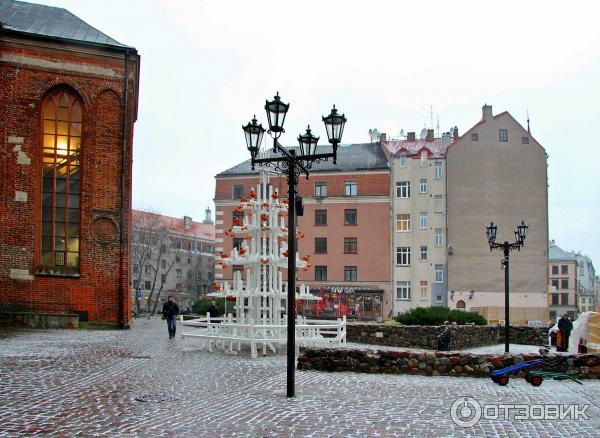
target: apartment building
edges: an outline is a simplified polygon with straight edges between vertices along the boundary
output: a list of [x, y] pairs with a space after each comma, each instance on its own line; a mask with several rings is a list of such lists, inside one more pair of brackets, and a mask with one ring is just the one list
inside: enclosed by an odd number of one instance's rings
[[548, 317], [547, 297], [548, 247], [547, 157], [545, 151], [528, 130], [523, 128], [507, 111], [494, 116], [490, 105], [483, 105], [482, 119], [446, 149], [447, 180], [448, 256], [448, 307], [480, 312], [491, 322], [504, 320], [504, 273], [501, 269], [501, 252], [490, 252], [486, 236], [486, 226], [493, 221], [498, 227], [497, 242], [514, 241], [514, 232], [523, 219], [530, 226], [523, 249], [510, 253], [510, 280], [511, 324], [526, 324], [530, 321], [546, 321]]
[[[303, 236], [298, 242], [298, 251], [301, 256], [310, 255], [312, 267], [298, 272], [298, 282], [309, 286], [312, 293], [323, 296], [333, 311], [338, 312], [342, 307], [348, 310], [348, 314], [366, 319], [390, 318], [392, 311], [391, 276], [389, 259], [390, 249], [390, 173], [386, 157], [378, 143], [340, 145], [336, 166], [331, 161], [312, 165], [310, 179], [300, 178], [298, 186], [299, 195], [303, 198], [304, 214], [298, 217], [298, 228]], [[249, 160], [216, 175], [215, 199], [216, 251], [228, 254], [234, 246], [242, 243], [225, 235], [232, 226], [238, 214], [234, 211], [242, 197], [248, 198], [258, 183], [259, 166], [252, 172]], [[287, 179], [273, 173], [269, 179], [269, 185], [284, 198], [287, 192]], [[231, 281], [235, 267], [216, 265], [215, 281]]]
[[569, 315], [572, 319], [576, 318], [578, 314], [577, 280], [578, 262], [576, 256], [568, 252], [561, 249], [554, 240], [550, 242], [548, 261], [549, 283], [549, 292], [548, 296], [549, 316], [551, 320], [556, 321], [565, 313]]
[[[417, 139], [414, 132], [408, 132], [405, 139], [387, 141], [384, 134], [380, 143], [389, 160], [391, 170], [392, 242], [392, 283], [394, 285], [393, 312], [394, 316], [416, 307], [447, 306], [446, 202], [446, 169], [445, 161], [446, 149], [452, 140], [451, 133], [446, 133], [440, 138], [434, 138], [434, 130], [423, 130], [421, 137]], [[456, 128], [453, 134], [458, 135]]]
[[135, 309], [145, 311], [161, 308], [161, 303], [165, 301], [169, 295], [174, 295], [182, 309], [191, 305], [211, 291], [211, 287], [214, 280], [214, 226], [211, 216], [211, 211], [207, 207], [203, 222], [193, 221], [191, 217], [175, 218], [145, 211], [134, 210], [132, 228], [132, 296]]
[[597, 275], [591, 259], [579, 251], [570, 253], [576, 258], [577, 264], [577, 300], [579, 313], [590, 311], [594, 311], [598, 303], [596, 291], [597, 289]]

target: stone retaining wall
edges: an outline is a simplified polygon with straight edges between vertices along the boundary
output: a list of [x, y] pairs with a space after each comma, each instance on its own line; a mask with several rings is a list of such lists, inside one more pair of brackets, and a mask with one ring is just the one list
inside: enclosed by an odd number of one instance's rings
[[[450, 327], [452, 334], [452, 349], [461, 349], [502, 343], [504, 338], [504, 328], [497, 325], [478, 326], [474, 325], [432, 326], [348, 323], [347, 328], [347, 341], [370, 344], [403, 347], [413, 347], [429, 349], [437, 349], [437, 337], [446, 327]], [[543, 327], [514, 326], [510, 328], [511, 343], [542, 346], [547, 345], [547, 328]]]
[[[433, 352], [419, 353], [381, 350], [333, 349], [306, 348], [302, 350], [298, 360], [298, 370], [313, 370], [335, 372], [340, 371], [349, 372], [403, 374], [438, 376], [488, 377], [491, 366], [501, 368], [529, 360], [541, 358], [558, 362], [555, 371], [560, 371], [581, 379], [591, 378], [596, 379], [600, 378], [600, 355], [585, 355], [545, 356], [525, 354], [509, 354], [497, 355], [485, 354], [479, 355], [455, 352]], [[520, 371], [510, 377], [524, 377], [525, 371]]]
[[0, 314], [0, 326], [18, 327], [43, 329], [66, 328], [79, 328], [79, 316], [75, 314], [57, 314], [26, 312], [14, 312], [2, 311]]

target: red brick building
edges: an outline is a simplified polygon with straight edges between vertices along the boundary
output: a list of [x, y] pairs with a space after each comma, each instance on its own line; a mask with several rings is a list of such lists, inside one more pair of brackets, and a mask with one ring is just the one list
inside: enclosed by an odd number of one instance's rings
[[[299, 254], [311, 256], [312, 268], [298, 273], [298, 282], [309, 286], [314, 294], [323, 294], [334, 317], [340, 305], [347, 306], [353, 315], [356, 309], [364, 319], [389, 318], [392, 304], [391, 290], [390, 235], [390, 172], [385, 155], [378, 144], [356, 144], [339, 147], [337, 165], [330, 162], [313, 165], [310, 179], [300, 178], [298, 191], [304, 202], [304, 215], [298, 218], [298, 228], [305, 236], [298, 242]], [[235, 242], [224, 234], [233, 224], [234, 210], [239, 204], [240, 197], [248, 197], [251, 189], [258, 184], [258, 167], [252, 172], [249, 160], [216, 175], [215, 251], [229, 254]], [[283, 196], [287, 196], [287, 181], [285, 177], [272, 176], [269, 183]], [[233, 276], [231, 267], [216, 266], [215, 281], [231, 281]]]
[[137, 115], [139, 67], [140, 59], [135, 49], [117, 42], [63, 9], [9, 0], [0, 0], [0, 251], [0, 309], [6, 317], [20, 312], [39, 314], [77, 314], [79, 320], [127, 326], [130, 318], [130, 249], [131, 175], [133, 126]]

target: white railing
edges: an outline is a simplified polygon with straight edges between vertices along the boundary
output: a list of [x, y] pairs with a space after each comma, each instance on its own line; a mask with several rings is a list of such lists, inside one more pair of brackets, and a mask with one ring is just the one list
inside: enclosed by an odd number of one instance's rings
[[[193, 350], [199, 347], [186, 347], [186, 340], [196, 339], [201, 341], [199, 349], [207, 348], [210, 353], [214, 348], [234, 354], [241, 350], [242, 345], [249, 345], [252, 358], [258, 357], [257, 347], [261, 345], [264, 355], [268, 347], [271, 351], [276, 352], [278, 346], [285, 345], [287, 341], [287, 324], [276, 324], [265, 317], [258, 322], [245, 318], [238, 321], [230, 314], [225, 317], [211, 318], [208, 313], [206, 317], [184, 320], [182, 315], [179, 320], [182, 327], [180, 331], [184, 350]], [[313, 346], [320, 343], [341, 344], [346, 342], [346, 316], [333, 320], [308, 320], [304, 317], [298, 316], [296, 322], [296, 347], [305, 346]]]

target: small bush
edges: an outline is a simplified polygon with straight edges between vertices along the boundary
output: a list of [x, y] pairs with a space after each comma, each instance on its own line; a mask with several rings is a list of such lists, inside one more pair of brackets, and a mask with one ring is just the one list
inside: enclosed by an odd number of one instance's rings
[[457, 310], [453, 310], [443, 307], [435, 307], [423, 308], [419, 307], [410, 310], [395, 317], [395, 320], [402, 324], [409, 325], [443, 325], [446, 321], [451, 323], [455, 322], [460, 325], [474, 323], [477, 325], [486, 325], [487, 321], [481, 314], [474, 312], [468, 312]]

